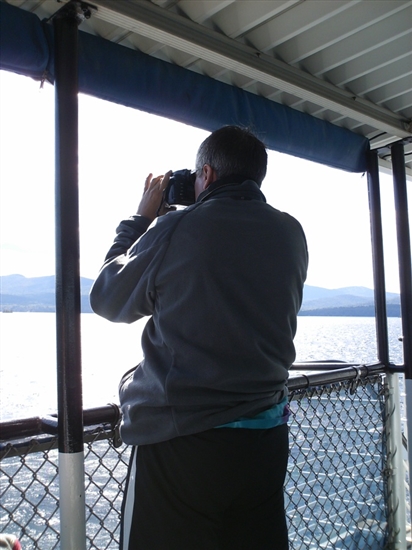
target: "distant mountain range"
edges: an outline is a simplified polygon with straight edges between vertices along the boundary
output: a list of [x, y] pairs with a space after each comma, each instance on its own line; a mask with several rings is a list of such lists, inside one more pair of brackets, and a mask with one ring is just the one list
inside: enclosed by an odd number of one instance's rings
[[[374, 291], [364, 287], [347, 287], [336, 289], [327, 289], [313, 286], [305, 285], [304, 290], [302, 307], [300, 313], [301, 316], [350, 316], [373, 317], [375, 314], [374, 299]], [[399, 294], [386, 292], [387, 313], [389, 317], [400, 317], [400, 298]]]
[[[17, 274], [15, 275], [0, 276], [0, 308], [2, 312], [21, 312], [25, 311], [38, 312], [55, 312], [55, 276], [48, 276], [29, 278]], [[81, 277], [80, 281], [81, 285], [81, 311], [84, 313], [92, 313], [89, 301], [89, 293], [94, 280]]]
[[[303, 301], [300, 316], [360, 316], [365, 317], [374, 316], [374, 291], [364, 287], [348, 287], [336, 289], [329, 289], [305, 285], [303, 297]], [[27, 278], [22, 275], [8, 275], [0, 277], [0, 310], [4, 312], [20, 311], [45, 312], [55, 312], [55, 276], [50, 276]], [[81, 285], [81, 309], [83, 313], [92, 313], [88, 299], [93, 280], [81, 277], [80, 281]], [[387, 293], [387, 312], [390, 317], [400, 317], [400, 298], [398, 294], [392, 293]]]

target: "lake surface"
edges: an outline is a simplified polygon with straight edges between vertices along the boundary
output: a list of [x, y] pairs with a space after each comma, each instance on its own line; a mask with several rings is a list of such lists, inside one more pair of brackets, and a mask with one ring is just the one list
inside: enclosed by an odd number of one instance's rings
[[[47, 313], [0, 314], [1, 347], [0, 352], [1, 420], [39, 416], [55, 412], [57, 407], [56, 374], [55, 315]], [[84, 314], [81, 319], [82, 328], [83, 399], [85, 408], [117, 401], [117, 385], [122, 374], [141, 359], [140, 338], [146, 320], [129, 325], [111, 323], [93, 314]], [[331, 360], [365, 363], [376, 361], [375, 324], [374, 318], [301, 317], [298, 322], [298, 332], [295, 342], [297, 350], [296, 361]], [[309, 525], [310, 531], [302, 533], [302, 509], [297, 515], [295, 501], [289, 500], [290, 533], [298, 545], [304, 536], [316, 536], [312, 542], [306, 540], [308, 550], [319, 548], [317, 541], [329, 528], [338, 508], [328, 504], [325, 495], [329, 495], [333, 503], [335, 491], [330, 473], [319, 468], [314, 477], [308, 480], [314, 497], [309, 506], [313, 516], [321, 520]], [[118, 533], [118, 512], [121, 496], [116, 482], [114, 493], [115, 506], [107, 516], [107, 500], [98, 498], [99, 485], [90, 485], [85, 495], [95, 514], [88, 519], [88, 535], [94, 537], [95, 548], [118, 548], [118, 544], [109, 537], [109, 530]], [[352, 533], [341, 525], [336, 527], [343, 537], [341, 546], [333, 543], [334, 548], [356, 548], [363, 549], [376, 547], [383, 548], [379, 538], [385, 531], [386, 518], [382, 506], [375, 510], [369, 501], [369, 511], [362, 510], [362, 520]], [[33, 512], [32, 505], [25, 501], [21, 502], [19, 493], [11, 491], [7, 495], [7, 505], [10, 510], [18, 510], [21, 523], [30, 522], [30, 533], [41, 541], [38, 547], [47, 550], [56, 548], [56, 536], [52, 530], [44, 531], [43, 518], [51, 517], [57, 530], [58, 516], [54, 515], [56, 505], [54, 501], [41, 501], [41, 519], [31, 520]], [[401, 319], [392, 317], [388, 322], [391, 361], [402, 364], [402, 348], [398, 338], [401, 333]], [[348, 471], [352, 473], [351, 489], [356, 492], [366, 478], [368, 490], [377, 495], [374, 502], [378, 500], [381, 493], [380, 463], [378, 459], [378, 472], [370, 486], [369, 473], [353, 476], [353, 464]], [[288, 499], [295, 494], [297, 480], [302, 480], [300, 468], [306, 465], [306, 460], [298, 461], [296, 453], [302, 452], [300, 439], [295, 449], [295, 461], [290, 473]], [[323, 441], [319, 457], [334, 456], [337, 450], [336, 443], [329, 434]], [[357, 522], [357, 511], [349, 508], [338, 517], [338, 521]], [[26, 472], [30, 479], [33, 471], [43, 463], [42, 454], [35, 454], [31, 456], [33, 469]], [[105, 453], [105, 466], [114, 470], [118, 463], [118, 456]], [[305, 425], [305, 439], [313, 446], [314, 432], [310, 425]], [[5, 462], [5, 466], [20, 471], [19, 457]], [[374, 437], [376, 431], [374, 427], [362, 435], [359, 445], [365, 445], [364, 437]], [[46, 476], [50, 466], [50, 480], [56, 473], [49, 463], [42, 471], [42, 476]], [[103, 484], [107, 493], [106, 476], [102, 482], [95, 476], [93, 481]], [[106, 530], [100, 530], [99, 518], [104, 518]], [[346, 452], [351, 453], [353, 442], [348, 441]], [[106, 451], [106, 442], [102, 442], [102, 456]], [[313, 471], [311, 466], [303, 472], [306, 481], [307, 471]], [[30, 544], [27, 536], [21, 541]], [[309, 451], [303, 448], [304, 456]], [[362, 531], [364, 521], [367, 527]]]
[[[1, 344], [0, 349], [1, 421], [43, 415], [57, 411], [56, 373], [55, 315], [50, 313], [18, 313], [0, 313], [0, 326]], [[83, 314], [81, 318], [82, 334], [83, 401], [85, 408], [103, 405], [112, 402], [118, 402], [117, 390], [119, 381], [123, 373], [138, 363], [142, 357], [140, 339], [146, 320], [142, 320], [130, 325], [111, 323], [93, 314]], [[295, 341], [297, 354], [296, 361], [339, 360], [350, 362], [369, 363], [377, 360], [375, 326], [375, 319], [366, 317], [300, 317], [298, 321], [298, 331]], [[402, 364], [402, 346], [398, 339], [402, 332], [400, 318], [389, 318], [388, 323], [391, 362]]]

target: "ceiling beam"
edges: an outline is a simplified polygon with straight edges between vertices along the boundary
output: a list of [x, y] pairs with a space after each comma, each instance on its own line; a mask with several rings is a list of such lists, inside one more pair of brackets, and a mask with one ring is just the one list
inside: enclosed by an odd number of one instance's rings
[[[378, 160], [379, 167], [382, 172], [391, 176], [393, 175], [392, 169], [392, 164], [390, 161], [383, 159], [379, 157]], [[412, 182], [412, 169], [406, 166], [405, 168], [406, 180]]]

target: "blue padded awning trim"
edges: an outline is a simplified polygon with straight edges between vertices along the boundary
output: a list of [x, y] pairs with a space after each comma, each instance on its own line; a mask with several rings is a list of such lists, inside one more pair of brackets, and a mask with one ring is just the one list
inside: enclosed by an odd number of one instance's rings
[[50, 55], [49, 54], [50, 50], [48, 42], [43, 29], [42, 23], [36, 15], [8, 4], [0, 2], [0, 68], [9, 71], [40, 79], [46, 69], [49, 62]]
[[[366, 172], [366, 153], [369, 148], [369, 141], [360, 135], [232, 86], [89, 34], [79, 31], [79, 90], [90, 95], [186, 123], [190, 125], [211, 131], [225, 124], [236, 124], [249, 127], [264, 141], [268, 148], [330, 166], [353, 172]], [[5, 3], [0, 3], [0, 68], [41, 79], [45, 74], [53, 82], [53, 28], [41, 22], [35, 15]]]

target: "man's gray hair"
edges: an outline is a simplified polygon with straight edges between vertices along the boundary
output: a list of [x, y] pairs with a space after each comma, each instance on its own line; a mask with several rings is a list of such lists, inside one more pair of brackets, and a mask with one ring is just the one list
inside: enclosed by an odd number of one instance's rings
[[235, 126], [225, 126], [215, 131], [202, 142], [197, 153], [196, 162], [196, 172], [200, 173], [206, 163], [215, 170], [218, 179], [230, 176], [240, 176], [254, 181], [260, 186], [266, 174], [267, 164], [267, 154], [265, 146], [257, 137], [248, 130]]

